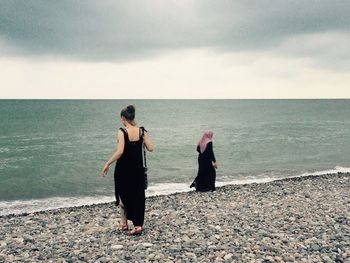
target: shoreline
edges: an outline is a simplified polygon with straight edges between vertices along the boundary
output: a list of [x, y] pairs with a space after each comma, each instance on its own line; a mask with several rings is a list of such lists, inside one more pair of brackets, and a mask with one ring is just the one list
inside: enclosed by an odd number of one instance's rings
[[119, 211], [112, 202], [50, 210], [18, 215], [6, 215], [0, 217], [0, 223], [2, 230], [0, 234], [0, 262], [19, 261], [74, 262], [78, 261], [95, 262], [120, 262], [127, 261], [150, 262], [306, 262], [350, 262], [350, 173], [339, 173], [288, 178], [265, 183], [258, 183], [220, 186], [215, 192], [199, 193], [193, 191], [174, 194], [146, 197], [145, 232], [140, 237], [130, 237], [118, 230], [119, 220]]
[[[17, 200], [0, 201], [0, 218], [7, 216], [28, 215], [28, 214], [67, 208], [74, 208], [98, 204], [102, 204], [114, 202], [114, 195], [106, 196], [84, 196], [62, 197], [51, 197], [39, 199]], [[307, 177], [311, 176], [316, 177], [324, 175], [337, 174], [343, 174], [350, 173], [350, 168], [340, 167], [336, 167], [333, 169], [321, 171], [305, 173], [297, 175], [293, 175], [286, 177], [261, 177], [245, 179], [235, 179], [227, 181], [216, 181], [217, 188], [218, 188], [228, 185], [233, 185], [262, 184], [282, 180], [286, 180], [292, 178]], [[185, 192], [190, 192], [195, 190], [189, 188], [190, 182], [188, 184], [184, 183], [163, 183], [151, 184], [146, 193], [146, 198], [153, 196], [160, 196]]]

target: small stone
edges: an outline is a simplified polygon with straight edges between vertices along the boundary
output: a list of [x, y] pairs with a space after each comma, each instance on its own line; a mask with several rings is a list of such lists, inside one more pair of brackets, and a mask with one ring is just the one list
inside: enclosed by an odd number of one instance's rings
[[186, 252], [185, 254], [187, 258], [188, 257], [194, 259], [198, 258], [197, 257], [194, 253], [190, 252]]
[[153, 245], [152, 243], [142, 243], [143, 246], [147, 248], [150, 247], [154, 246]]
[[107, 263], [108, 261], [109, 260], [105, 257], [103, 257], [98, 260], [102, 263]]
[[230, 254], [226, 254], [224, 257], [224, 260], [230, 260], [232, 258], [233, 254], [229, 253]]
[[275, 255], [274, 260], [277, 262], [282, 262], [283, 261], [282, 257], [276, 256]]
[[128, 248], [128, 250], [133, 251], [137, 249], [137, 246], [135, 245], [129, 245]]
[[24, 239], [22, 238], [14, 238], [14, 241], [18, 244], [22, 244], [24, 241]]
[[290, 262], [294, 262], [295, 261], [295, 257], [291, 255], [285, 255], [283, 256], [284, 260], [285, 261]]
[[216, 227], [215, 225], [215, 229], [220, 231], [221, 229], [221, 228], [218, 224]]
[[320, 248], [318, 245], [314, 244], [310, 247], [315, 251], [318, 251]]
[[112, 248], [110, 249], [115, 250], [119, 250], [123, 249], [123, 245], [114, 245], [110, 247]]
[[157, 254], [159, 255], [157, 255], [153, 258], [156, 260], [160, 260], [162, 258], [161, 255]]
[[324, 262], [332, 262], [331, 258], [328, 256], [323, 256], [323, 258], [322, 258]]
[[186, 235], [182, 238], [183, 242], [189, 242], [192, 240]]

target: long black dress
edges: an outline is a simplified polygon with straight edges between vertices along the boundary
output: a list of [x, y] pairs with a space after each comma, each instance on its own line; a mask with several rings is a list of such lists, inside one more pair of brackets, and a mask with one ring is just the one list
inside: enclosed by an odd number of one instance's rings
[[215, 168], [214, 168], [212, 163], [216, 161], [215, 156], [213, 150], [213, 146], [212, 142], [209, 142], [206, 147], [206, 148], [203, 153], [200, 152], [200, 148], [198, 145], [197, 150], [199, 153], [198, 159], [198, 163], [199, 167], [197, 176], [194, 181], [191, 185], [190, 187], [195, 187], [197, 192], [198, 191], [204, 192], [207, 191], [215, 191], [215, 187], [216, 173]]
[[[118, 160], [116, 164], [114, 175], [116, 205], [119, 205], [119, 198], [120, 198], [125, 208], [127, 219], [132, 221], [135, 226], [143, 226], [144, 221], [145, 201], [145, 191], [143, 167], [142, 150], [143, 138], [140, 134], [140, 140], [136, 141], [129, 141], [128, 135], [125, 129], [120, 128], [124, 135], [125, 144], [123, 154]], [[140, 133], [144, 128], [140, 127]]]

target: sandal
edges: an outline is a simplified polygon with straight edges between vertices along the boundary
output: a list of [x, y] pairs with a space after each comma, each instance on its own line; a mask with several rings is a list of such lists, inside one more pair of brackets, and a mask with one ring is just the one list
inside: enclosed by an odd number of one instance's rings
[[128, 228], [128, 224], [122, 224], [121, 223], [120, 228], [122, 231], [126, 231], [130, 228]]
[[143, 227], [139, 226], [140, 227], [134, 227], [132, 230], [128, 231], [128, 235], [131, 235], [129, 236], [133, 235], [133, 236], [137, 235], [141, 235], [143, 230]]

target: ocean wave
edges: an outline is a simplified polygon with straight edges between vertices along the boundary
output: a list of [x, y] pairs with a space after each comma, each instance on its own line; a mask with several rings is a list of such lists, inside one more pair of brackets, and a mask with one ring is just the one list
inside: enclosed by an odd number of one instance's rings
[[6, 153], [10, 152], [10, 149], [7, 147], [0, 147], [0, 153]]

